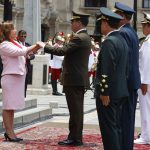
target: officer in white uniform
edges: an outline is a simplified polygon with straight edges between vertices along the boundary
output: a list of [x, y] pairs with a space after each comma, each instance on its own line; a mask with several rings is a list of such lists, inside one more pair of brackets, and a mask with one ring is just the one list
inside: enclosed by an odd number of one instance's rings
[[141, 134], [139, 138], [135, 140], [134, 141], [135, 144], [150, 144], [150, 69], [149, 65], [150, 61], [150, 14], [144, 13], [144, 21], [141, 21], [143, 29], [143, 33], [146, 37], [140, 49], [139, 56], [139, 63], [141, 78], [141, 84], [140, 88], [138, 92], [139, 96], [140, 109], [141, 115]]

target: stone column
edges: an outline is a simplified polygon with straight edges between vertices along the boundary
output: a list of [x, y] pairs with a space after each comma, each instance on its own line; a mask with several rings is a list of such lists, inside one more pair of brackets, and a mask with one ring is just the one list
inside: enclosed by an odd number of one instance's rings
[[[33, 44], [37, 42], [37, 41], [41, 41], [41, 11], [40, 0], [24, 0], [24, 16], [23, 25], [23, 29], [27, 31], [27, 42], [31, 44]], [[50, 90], [48, 87], [48, 75], [49, 59], [50, 58], [45, 55], [36, 55], [35, 59], [31, 61], [32, 65], [33, 65], [32, 74], [32, 84], [30, 85], [28, 85], [27, 93], [30, 94], [49, 94]]]
[[33, 11], [33, 43], [36, 43], [39, 39], [41, 42], [41, 9], [40, 0], [33, 0], [34, 4]]
[[48, 86], [48, 77], [49, 61], [49, 55], [36, 55], [34, 60], [31, 61], [31, 62], [33, 66], [32, 79], [32, 84], [30, 85], [28, 85], [27, 93], [30, 94], [35, 94], [42, 95], [49, 94], [51, 93], [51, 89]]
[[24, 0], [24, 14], [23, 25], [23, 29], [27, 31], [28, 36], [27, 38], [27, 42], [32, 44], [37, 42], [41, 40], [41, 15], [40, 0]]

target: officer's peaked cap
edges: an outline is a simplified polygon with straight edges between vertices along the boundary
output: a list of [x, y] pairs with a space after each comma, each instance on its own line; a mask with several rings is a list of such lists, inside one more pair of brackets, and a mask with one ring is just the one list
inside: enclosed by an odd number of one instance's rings
[[133, 9], [130, 7], [126, 5], [119, 2], [115, 2], [115, 8], [116, 10], [114, 11], [119, 11], [127, 14], [131, 14], [131, 16], [134, 12], [135, 13], [134, 9]]
[[72, 18], [69, 20], [73, 21], [71, 20], [82, 19], [88, 19], [90, 15], [90, 14], [83, 13], [75, 11], [72, 11]]
[[145, 12], [143, 13], [144, 15], [144, 20], [140, 22], [143, 24], [149, 23], [150, 25], [150, 14], [149, 14]]
[[115, 21], [119, 20], [118, 21], [123, 19], [124, 18], [119, 15], [115, 13], [109, 9], [105, 7], [100, 7], [100, 11], [101, 15], [100, 16], [97, 20], [97, 21], [100, 20], [115, 20], [113, 21], [117, 20]]

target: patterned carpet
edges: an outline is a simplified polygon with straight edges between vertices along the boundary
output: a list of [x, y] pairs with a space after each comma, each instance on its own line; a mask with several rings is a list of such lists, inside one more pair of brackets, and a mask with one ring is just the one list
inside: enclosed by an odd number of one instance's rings
[[[4, 141], [4, 139], [0, 139], [0, 150], [103, 150], [102, 141], [98, 130], [94, 129], [84, 129], [84, 134], [83, 139], [84, 145], [79, 147], [69, 147], [61, 146], [57, 145], [57, 142], [61, 140], [66, 139], [67, 133], [68, 133], [68, 129], [66, 128], [61, 128], [44, 126], [40, 125], [40, 126], [33, 127], [29, 129], [23, 131], [19, 133], [18, 132], [18, 137], [21, 137], [25, 140], [19, 143], [13, 143]], [[135, 145], [134, 150], [150, 150], [150, 145]]]

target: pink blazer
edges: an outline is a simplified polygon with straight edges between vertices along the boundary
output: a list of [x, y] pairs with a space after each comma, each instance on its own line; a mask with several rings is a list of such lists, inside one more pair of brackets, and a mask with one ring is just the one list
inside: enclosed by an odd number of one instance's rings
[[[26, 72], [25, 61], [25, 57], [27, 52], [27, 48], [23, 46], [20, 46], [23, 48], [20, 48], [11, 42], [7, 41], [5, 41], [0, 44], [0, 53], [2, 60], [3, 66], [3, 70], [2, 75], [9, 74], [15, 74], [24, 75]], [[16, 43], [18, 43], [20, 45], [17, 41]]]

